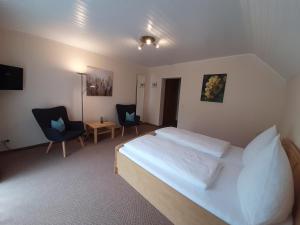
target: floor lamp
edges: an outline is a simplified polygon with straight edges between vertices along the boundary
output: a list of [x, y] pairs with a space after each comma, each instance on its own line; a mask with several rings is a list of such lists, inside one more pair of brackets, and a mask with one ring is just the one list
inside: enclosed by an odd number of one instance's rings
[[[84, 111], [83, 98], [84, 92], [87, 91], [83, 89], [84, 76], [88, 75], [85, 73], [76, 73], [81, 76], [81, 112], [82, 122], [84, 125]], [[83, 136], [85, 140], [87, 139], [89, 135], [87, 131], [86, 131], [84, 135], [83, 133]], [[89, 87], [93, 88], [96, 86], [92, 85]]]
[[84, 122], [83, 120], [84, 116], [83, 101], [84, 90], [83, 89], [83, 77], [87, 75], [88, 74], [82, 73], [76, 73], [81, 76], [81, 112], [82, 122]]
[[[84, 80], [83, 77], [88, 75], [85, 73], [76, 73], [81, 76], [81, 112], [82, 122], [84, 122], [84, 113], [83, 96], [86, 90], [86, 88], [84, 91], [83, 84]], [[88, 87], [92, 88], [96, 88], [96, 85], [93, 84]]]

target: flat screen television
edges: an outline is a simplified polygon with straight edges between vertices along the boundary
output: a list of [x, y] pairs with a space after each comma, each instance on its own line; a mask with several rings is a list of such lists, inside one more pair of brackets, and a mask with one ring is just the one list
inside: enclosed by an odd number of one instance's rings
[[23, 68], [16, 67], [4, 65], [0, 64], [0, 90], [23, 90]]

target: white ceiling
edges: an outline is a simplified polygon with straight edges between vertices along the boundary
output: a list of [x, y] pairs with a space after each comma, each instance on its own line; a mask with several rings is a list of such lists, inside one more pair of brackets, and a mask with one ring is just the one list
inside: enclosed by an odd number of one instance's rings
[[247, 31], [246, 35], [250, 50], [270, 65], [284, 77], [289, 77], [297, 75], [300, 75], [300, 0], [241, 0], [241, 5], [242, 13], [245, 18], [245, 22], [244, 25]]
[[[242, 35], [242, 30], [239, 0], [153, 0], [149, 1], [135, 0], [19, 0], [0, 0], [0, 26], [35, 34], [108, 56], [123, 58], [133, 62], [148, 66], [156, 66], [211, 57], [235, 54], [245, 52]], [[141, 52], [137, 50], [137, 41], [141, 35], [148, 34], [147, 26], [150, 20], [153, 24], [152, 33], [160, 39], [160, 49], [146, 48]]]
[[[184, 0], [154, 0], [148, 1], [134, 0], [5, 0], [0, 0], [0, 26], [2, 27], [34, 34], [111, 57], [125, 59], [129, 61], [147, 66], [156, 66], [229, 55], [251, 52], [255, 53], [283, 75], [290, 76], [300, 74], [300, 0]], [[160, 49], [146, 47], [141, 52], [137, 50], [137, 41], [140, 35], [152, 34], [160, 39]], [[148, 23], [152, 23], [152, 31], [147, 30]]]

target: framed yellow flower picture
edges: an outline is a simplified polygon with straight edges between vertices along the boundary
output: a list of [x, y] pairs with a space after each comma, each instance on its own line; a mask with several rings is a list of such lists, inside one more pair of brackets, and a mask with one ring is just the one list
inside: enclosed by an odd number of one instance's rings
[[211, 74], [207, 75], [204, 75], [203, 79], [201, 95], [201, 101], [204, 101], [222, 103], [223, 101], [224, 95], [226, 82], [227, 76], [227, 74]]

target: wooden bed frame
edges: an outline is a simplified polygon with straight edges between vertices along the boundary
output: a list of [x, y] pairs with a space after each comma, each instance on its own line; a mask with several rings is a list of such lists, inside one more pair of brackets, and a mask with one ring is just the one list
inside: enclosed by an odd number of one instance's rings
[[[115, 174], [119, 175], [129, 183], [134, 188], [147, 200], [164, 215], [173, 223], [176, 225], [226, 225], [227, 223], [222, 220], [184, 196], [162, 181], [148, 172], [124, 155], [119, 152], [119, 149], [124, 145], [122, 144], [115, 147], [115, 166], [114, 164]], [[300, 207], [297, 207], [300, 203], [300, 153], [295, 144], [288, 139], [283, 139], [282, 144], [287, 153], [293, 171], [295, 191], [295, 203], [293, 212], [294, 225], [300, 225]], [[155, 135], [152, 131], [150, 134]]]

